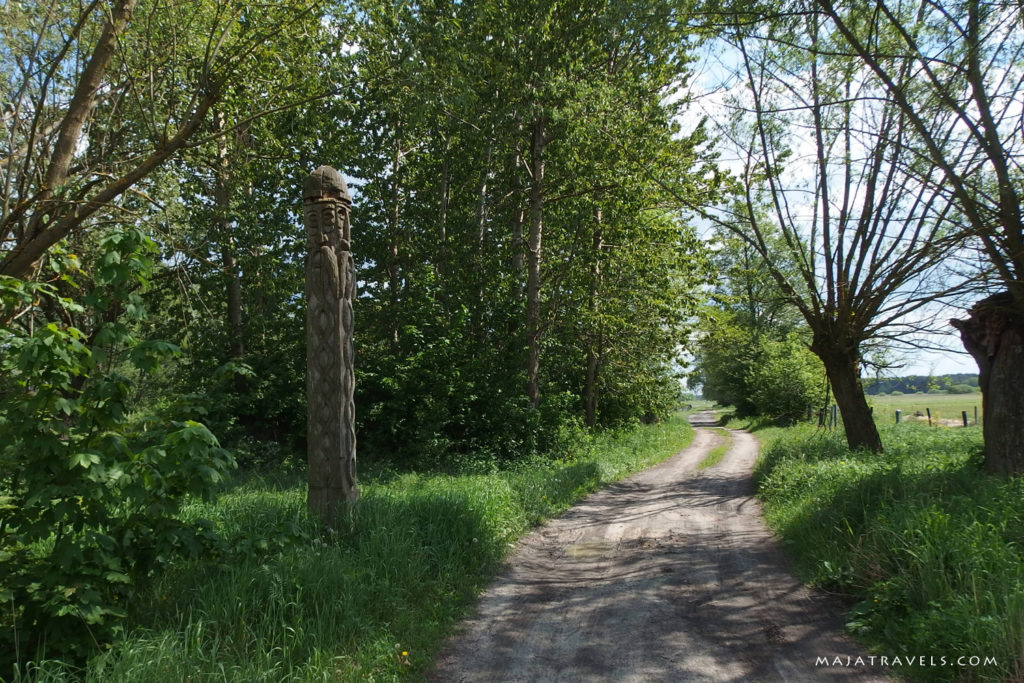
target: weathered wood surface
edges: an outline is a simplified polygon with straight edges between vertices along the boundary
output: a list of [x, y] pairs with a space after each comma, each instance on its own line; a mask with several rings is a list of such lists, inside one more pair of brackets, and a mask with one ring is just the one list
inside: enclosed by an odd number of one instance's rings
[[982, 391], [983, 409], [983, 431], [985, 447], [984, 469], [996, 474], [1017, 475], [1024, 473], [1024, 422], [1019, 418], [1024, 412], [1024, 338], [1024, 322], [1020, 313], [1020, 306], [1009, 292], [1001, 292], [978, 302], [971, 308], [969, 319], [949, 321], [960, 331], [964, 347], [971, 353], [979, 367], [979, 385]]
[[306, 266], [307, 302], [307, 360], [309, 508], [326, 521], [330, 521], [344, 504], [355, 500], [359, 496], [356, 481], [356, 436], [355, 431], [353, 325], [352, 304], [355, 294], [354, 268], [350, 244], [351, 236], [349, 216], [351, 202], [347, 187], [341, 175], [331, 167], [321, 166], [310, 175], [305, 184], [304, 201], [308, 253]]

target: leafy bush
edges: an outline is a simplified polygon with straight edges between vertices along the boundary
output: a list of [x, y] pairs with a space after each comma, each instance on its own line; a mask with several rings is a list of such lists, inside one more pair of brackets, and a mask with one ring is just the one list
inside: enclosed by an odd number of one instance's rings
[[773, 418], [783, 424], [792, 424], [804, 418], [808, 407], [824, 404], [826, 385], [822, 363], [796, 335], [790, 335], [781, 341], [762, 340], [757, 363], [751, 367], [748, 378], [752, 399], [757, 409], [757, 414]]
[[[0, 330], [0, 476], [0, 604], [0, 665], [42, 654], [81, 657], [109, 637], [138, 578], [180, 553], [196, 554], [211, 537], [204, 524], [185, 524], [175, 517], [185, 495], [209, 496], [235, 463], [203, 425], [190, 421], [163, 423], [143, 419], [129, 420], [130, 374], [151, 372], [176, 349], [164, 343], [139, 341], [129, 330], [129, 324], [145, 317], [137, 289], [145, 284], [151, 268], [152, 244], [137, 230], [108, 235], [100, 244], [91, 288], [78, 305], [59, 295], [57, 286], [0, 278], [4, 317], [16, 317], [16, 311], [43, 319], [42, 310], [58, 310], [94, 325], [89, 335], [67, 322], [47, 321]], [[70, 285], [77, 271], [58, 272], [57, 285]]]
[[710, 323], [697, 351], [695, 380], [703, 384], [704, 396], [724, 405], [734, 405], [738, 417], [766, 416], [785, 424], [792, 424], [805, 416], [808, 408], [824, 404], [826, 384], [822, 362], [810, 351], [796, 332], [777, 339], [755, 333], [734, 323], [728, 316], [721, 315]]

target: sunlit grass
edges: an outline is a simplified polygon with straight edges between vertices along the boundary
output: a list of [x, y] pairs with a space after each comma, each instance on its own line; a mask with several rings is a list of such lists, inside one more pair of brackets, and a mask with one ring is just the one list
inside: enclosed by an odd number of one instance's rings
[[876, 422], [883, 424], [895, 423], [895, 410], [901, 410], [901, 421], [922, 422], [927, 423], [927, 415], [930, 410], [933, 425], [962, 425], [962, 413], [966, 411], [970, 425], [975, 425], [975, 413], [979, 424], [983, 417], [982, 410], [982, 397], [980, 393], [968, 394], [912, 394], [877, 396], [868, 396], [868, 402], [873, 408]]
[[902, 667], [898, 673], [926, 680], [1003, 680], [1021, 674], [1024, 621], [1024, 480], [994, 477], [980, 471], [981, 429], [938, 429], [920, 425], [882, 426], [885, 454], [849, 451], [841, 433], [802, 427], [786, 430], [767, 430], [759, 435], [767, 443], [758, 466], [759, 489], [767, 519], [790, 551], [800, 576], [814, 584], [850, 596], [856, 603], [848, 615], [849, 628], [881, 655], [912, 654], [955, 660], [962, 656], [994, 656], [999, 665], [975, 667]]

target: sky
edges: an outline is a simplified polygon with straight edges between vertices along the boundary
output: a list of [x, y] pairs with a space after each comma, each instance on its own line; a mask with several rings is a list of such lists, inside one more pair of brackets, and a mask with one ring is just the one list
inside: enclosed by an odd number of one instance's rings
[[906, 366], [884, 372], [882, 376], [906, 376], [915, 375], [936, 376], [950, 374], [978, 374], [978, 369], [972, 358], [966, 354], [944, 354], [929, 352], [918, 352], [914, 355], [906, 357]]
[[[692, 129], [701, 118], [707, 117], [712, 130], [728, 120], [730, 113], [729, 98], [740, 95], [743, 103], [743, 87], [730, 74], [739, 58], [734, 49], [717, 42], [705, 49], [695, 67], [695, 73], [685, 92], [679, 95], [691, 97], [692, 105], [679, 121], [684, 134]], [[949, 334], [924, 336], [920, 339], [929, 346], [942, 347], [949, 350], [926, 350], [909, 347], [892, 349], [890, 357], [901, 365], [883, 372], [888, 376], [958, 374], [963, 373], [975, 374], [979, 371], [972, 357], [964, 351], [957, 332], [944, 321], [950, 318], [965, 318], [968, 314], [964, 310], [950, 309], [938, 314], [939, 328], [948, 329]], [[719, 162], [726, 169], [737, 171], [742, 168], [739, 151], [730, 149], [728, 142], [717, 147], [720, 153]], [[798, 161], [801, 157], [800, 149], [787, 168], [787, 174], [813, 176], [813, 154], [805, 153], [806, 167]], [[719, 140], [728, 138], [721, 131]]]
[[[978, 368], [972, 357], [965, 352], [959, 353], [949, 352], [945, 353], [935, 352], [915, 351], [911, 353], [904, 354], [906, 365], [902, 368], [886, 374], [897, 376], [918, 375], [937, 375], [965, 373], [970, 374], [978, 374]], [[960, 344], [956, 336], [946, 340], [952, 344]]]

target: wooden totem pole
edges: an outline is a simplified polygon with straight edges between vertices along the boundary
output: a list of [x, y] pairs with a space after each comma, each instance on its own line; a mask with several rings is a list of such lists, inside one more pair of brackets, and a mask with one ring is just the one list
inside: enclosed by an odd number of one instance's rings
[[320, 166], [307, 178], [303, 193], [308, 253], [306, 266], [307, 308], [307, 361], [309, 509], [326, 521], [331, 521], [343, 504], [355, 501], [358, 496], [356, 481], [356, 450], [353, 359], [353, 322], [352, 307], [355, 291], [354, 269], [350, 246], [351, 233], [349, 221], [351, 202], [346, 183], [338, 171], [328, 166]]

